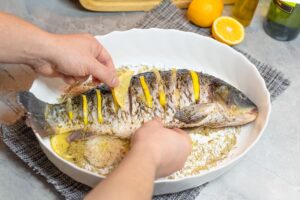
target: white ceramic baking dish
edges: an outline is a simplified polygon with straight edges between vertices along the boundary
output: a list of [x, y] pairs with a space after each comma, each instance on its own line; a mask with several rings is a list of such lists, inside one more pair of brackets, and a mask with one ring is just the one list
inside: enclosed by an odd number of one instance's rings
[[[210, 74], [222, 79], [244, 92], [259, 108], [259, 114], [257, 119], [252, 123], [243, 127], [236, 146], [229, 156], [219, 165], [198, 175], [175, 180], [160, 179], [155, 181], [155, 194], [160, 194], [176, 192], [200, 185], [212, 180], [224, 173], [240, 160], [254, 145], [260, 138], [268, 121], [271, 108], [269, 94], [266, 88], [264, 81], [254, 65], [249, 62], [244, 56], [233, 49], [208, 37], [204, 37], [194, 33], [185, 32], [174, 30], [150, 29], [146, 30], [138, 29], [121, 32], [115, 32], [102, 36], [96, 36], [96, 39], [104, 45], [112, 55], [115, 65], [118, 66], [127, 65], [131, 66], [144, 65], [171, 68], [171, 67], [192, 69]], [[43, 138], [37, 133], [35, 133], [43, 150], [47, 156], [60, 170], [74, 179], [80, 182], [93, 187], [104, 177], [98, 175], [82, 169], [69, 162], [64, 160], [55, 154], [50, 145], [49, 138]], [[30, 90], [33, 93], [39, 98], [50, 103], [55, 103], [60, 94], [63, 92], [66, 86], [61, 80], [39, 77], [33, 84]]]

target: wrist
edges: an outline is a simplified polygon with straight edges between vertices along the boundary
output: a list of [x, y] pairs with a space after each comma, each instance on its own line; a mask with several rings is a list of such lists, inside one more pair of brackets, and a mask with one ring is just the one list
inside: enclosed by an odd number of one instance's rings
[[134, 157], [139, 160], [139, 163], [143, 166], [147, 166], [153, 173], [154, 177], [156, 177], [159, 166], [159, 160], [153, 151], [149, 150], [150, 149], [143, 145], [134, 145], [130, 151], [130, 156]]

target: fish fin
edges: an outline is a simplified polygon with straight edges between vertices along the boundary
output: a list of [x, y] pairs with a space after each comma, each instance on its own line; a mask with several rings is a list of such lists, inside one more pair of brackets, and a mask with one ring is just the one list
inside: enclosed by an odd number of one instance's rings
[[194, 124], [203, 120], [204, 119], [216, 109], [216, 103], [200, 103], [202, 104], [197, 104], [185, 107], [176, 112], [174, 118], [178, 120], [187, 124]]
[[22, 91], [17, 93], [17, 100], [20, 105], [27, 111], [28, 117], [27, 124], [29, 121], [28, 125], [32, 127], [34, 131], [35, 131], [42, 135], [43, 136], [49, 135], [49, 127], [50, 127], [45, 117], [45, 112], [47, 105], [48, 104], [40, 100], [36, 97], [30, 92], [24, 91]]

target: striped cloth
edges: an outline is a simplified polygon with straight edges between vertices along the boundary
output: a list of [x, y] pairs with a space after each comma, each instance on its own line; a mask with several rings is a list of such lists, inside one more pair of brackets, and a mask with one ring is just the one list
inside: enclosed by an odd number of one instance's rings
[[[91, 189], [87, 186], [75, 181], [71, 178], [59, 171], [47, 158], [40, 147], [30, 127], [27, 127], [23, 119], [17, 122], [16, 124], [8, 126], [4, 125], [1, 126], [2, 138], [5, 144], [24, 162], [34, 171], [38, 174], [44, 177], [46, 181], [56, 189], [65, 199], [72, 200], [82, 199], [86, 193]], [[137, 26], [139, 28], [149, 28], [154, 27], [166, 29], [176, 29], [193, 32], [203, 35], [208, 36], [210, 35], [210, 30], [196, 27], [185, 20], [184, 13], [170, 2], [169, 0], [163, 0], [161, 5], [146, 14], [144, 18]], [[236, 49], [245, 55], [258, 69], [265, 81], [271, 96], [272, 101], [285, 90], [290, 84], [289, 80], [280, 72], [267, 65], [260, 62], [246, 53]], [[194, 200], [205, 186], [205, 185], [181, 192], [153, 197], [156, 200]]]

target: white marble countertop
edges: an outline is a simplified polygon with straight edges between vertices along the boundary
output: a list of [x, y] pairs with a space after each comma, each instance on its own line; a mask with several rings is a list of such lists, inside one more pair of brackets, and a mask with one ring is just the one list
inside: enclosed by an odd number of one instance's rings
[[[269, 0], [265, 0], [260, 2], [251, 26], [246, 29], [246, 39], [238, 48], [245, 50], [258, 59], [275, 67], [283, 72], [291, 79], [292, 83], [288, 90], [274, 101], [269, 124], [260, 140], [250, 152], [231, 170], [205, 187], [197, 199], [205, 200], [224, 199], [236, 200], [249, 199], [253, 200], [294, 199], [300, 199], [300, 99], [300, 37], [290, 42], [279, 42], [266, 35], [262, 28], [262, 22], [267, 11]], [[12, 13], [24, 18], [49, 31], [62, 33], [83, 32], [89, 32], [93, 34], [103, 34], [115, 30], [124, 30], [134, 26], [137, 21], [142, 18], [143, 13], [95, 13], [82, 10], [76, 0], [41, 0], [37, 1], [33, 0], [0, 0], [0, 10]], [[0, 140], [0, 199], [38, 199], [43, 200], [58, 199], [59, 195], [48, 185], [44, 179], [33, 172], [5, 147]], [[231, 7], [226, 7], [225, 13], [229, 13]], [[4, 79], [0, 77], [0, 85]]]

